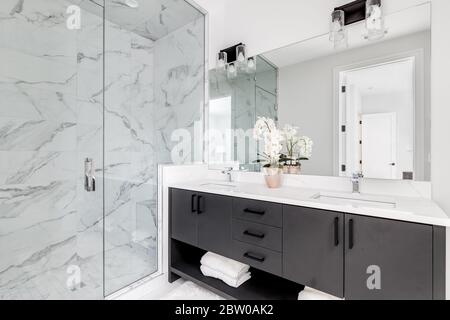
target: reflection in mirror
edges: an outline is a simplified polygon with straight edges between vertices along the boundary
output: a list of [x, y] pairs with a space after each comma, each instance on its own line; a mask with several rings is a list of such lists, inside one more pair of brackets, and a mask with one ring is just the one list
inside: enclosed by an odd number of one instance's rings
[[230, 79], [226, 72], [211, 71], [209, 76], [210, 82], [209, 130], [210, 134], [209, 145], [209, 165], [218, 167], [229, 166], [236, 167], [242, 170], [259, 171], [259, 166], [257, 162], [258, 146], [254, 140], [252, 130], [258, 117], [278, 118], [277, 109], [277, 83], [278, 73], [277, 68], [262, 57], [256, 57], [256, 72], [239, 71], [235, 78]]
[[[428, 181], [430, 177], [430, 63], [431, 51], [430, 42], [431, 16], [430, 4], [426, 3], [386, 15], [385, 22], [388, 32], [382, 40], [369, 41], [363, 37], [366, 31], [364, 21], [347, 27], [348, 47], [336, 49], [326, 34], [257, 56], [257, 70], [255, 75], [242, 74], [232, 81], [212, 71], [210, 88], [211, 98], [210, 130], [218, 129], [223, 136], [225, 131], [240, 130], [241, 134], [231, 133], [225, 144], [223, 139], [210, 140], [218, 142], [210, 150], [210, 165], [239, 164], [241, 169], [258, 171], [262, 168], [253, 162], [258, 159], [259, 147], [253, 138], [252, 129], [258, 117], [262, 116], [274, 119], [279, 129], [289, 125], [297, 129], [297, 136], [312, 138], [313, 149], [308, 160], [303, 159], [298, 145], [293, 155], [294, 159], [302, 158], [300, 169], [292, 172], [307, 175], [334, 176], [350, 177], [353, 173], [360, 172], [367, 178]], [[229, 97], [226, 107], [218, 107], [224, 97]], [[284, 155], [288, 151], [285, 144]]]

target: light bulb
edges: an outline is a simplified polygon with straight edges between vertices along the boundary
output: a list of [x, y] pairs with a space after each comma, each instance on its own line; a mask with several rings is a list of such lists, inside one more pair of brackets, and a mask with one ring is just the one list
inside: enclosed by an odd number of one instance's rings
[[254, 58], [249, 58], [247, 62], [247, 72], [250, 73], [256, 72], [256, 62]]
[[230, 63], [228, 66], [227, 73], [227, 77], [230, 79], [232, 79], [237, 77], [237, 71], [236, 67], [234, 63]]
[[238, 62], [242, 62], [241, 63], [245, 61], [245, 57], [243, 53], [241, 52], [240, 51], [238, 58]]

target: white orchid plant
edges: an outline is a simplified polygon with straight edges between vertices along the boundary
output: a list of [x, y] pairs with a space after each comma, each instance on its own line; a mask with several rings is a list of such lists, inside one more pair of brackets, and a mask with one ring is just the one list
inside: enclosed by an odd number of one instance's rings
[[271, 168], [280, 167], [280, 158], [283, 147], [282, 141], [284, 140], [283, 135], [281, 131], [277, 129], [276, 125], [273, 119], [268, 118], [264, 117], [259, 117], [256, 122], [254, 128], [253, 133], [255, 140], [264, 142], [263, 152], [257, 155], [261, 158], [256, 162], [260, 163], [264, 163], [264, 168]]
[[284, 146], [285, 154], [280, 155], [280, 161], [285, 165], [291, 165], [298, 166], [302, 160], [309, 160], [312, 155], [313, 141], [309, 137], [305, 136], [299, 136], [298, 134], [299, 128], [289, 125], [285, 125], [282, 131], [283, 138], [284, 142]]
[[255, 162], [266, 164], [263, 167], [268, 168], [280, 167], [283, 165], [299, 165], [301, 160], [308, 160], [312, 157], [313, 142], [308, 136], [299, 136], [299, 128], [287, 124], [282, 130], [277, 129], [276, 125], [274, 120], [266, 117], [259, 117], [256, 122], [253, 133], [256, 140], [264, 142], [264, 152], [257, 155], [261, 158]]

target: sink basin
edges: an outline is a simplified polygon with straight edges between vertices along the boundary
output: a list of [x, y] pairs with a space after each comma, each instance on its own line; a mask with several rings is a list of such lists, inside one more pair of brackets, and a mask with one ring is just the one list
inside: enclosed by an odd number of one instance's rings
[[359, 194], [341, 193], [318, 193], [311, 198], [318, 201], [329, 204], [344, 205], [356, 207], [363, 207], [386, 208], [396, 208], [396, 203], [394, 199], [387, 197], [380, 196]]
[[237, 186], [233, 184], [227, 183], [204, 183], [206, 184], [201, 184], [202, 187], [204, 187], [216, 190], [231, 191], [235, 191], [237, 188]]

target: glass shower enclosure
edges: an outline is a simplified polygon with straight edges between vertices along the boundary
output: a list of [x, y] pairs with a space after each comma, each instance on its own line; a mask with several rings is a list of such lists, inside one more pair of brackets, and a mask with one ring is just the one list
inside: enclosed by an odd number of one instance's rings
[[[0, 6], [0, 299], [101, 299], [139, 280], [161, 272], [161, 218], [158, 210], [157, 171], [159, 164], [172, 163], [171, 151], [178, 142], [171, 136], [176, 129], [191, 132], [203, 121], [205, 97], [205, 15], [188, 1], [172, 0], [2, 0]], [[181, 162], [202, 161], [201, 155], [186, 153]]]

